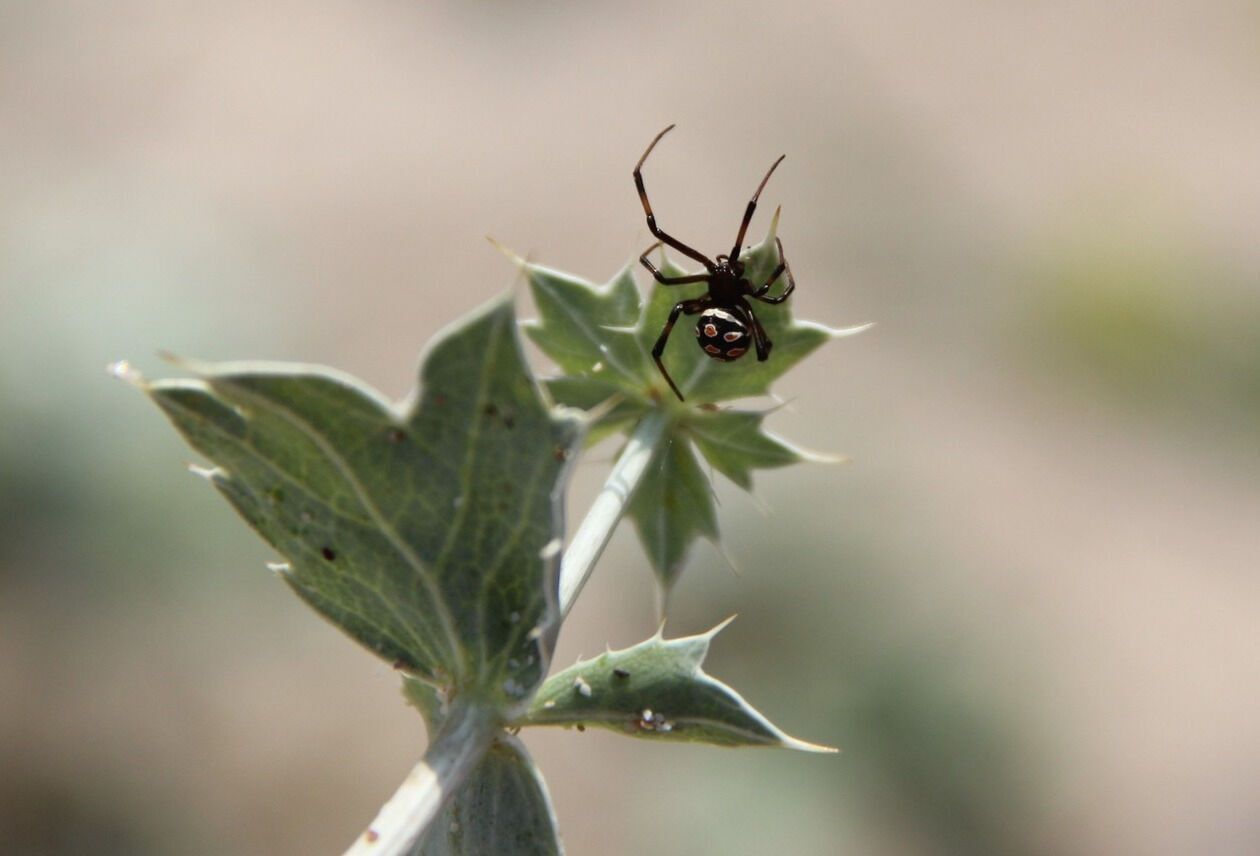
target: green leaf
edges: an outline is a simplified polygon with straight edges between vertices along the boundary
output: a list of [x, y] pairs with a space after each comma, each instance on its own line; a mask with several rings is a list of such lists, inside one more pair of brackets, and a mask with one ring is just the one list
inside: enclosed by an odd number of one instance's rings
[[531, 339], [569, 375], [610, 375], [630, 389], [640, 386], [646, 374], [645, 356], [629, 329], [638, 319], [640, 298], [628, 265], [609, 283], [601, 287], [545, 267], [522, 262], [541, 318], [540, 323], [527, 325], [526, 330]]
[[670, 436], [657, 449], [630, 504], [629, 512], [664, 592], [668, 593], [683, 568], [690, 546], [700, 536], [716, 541], [718, 534], [715, 503], [710, 482], [701, 469], [691, 445], [682, 437]]
[[501, 733], [454, 797], [428, 827], [428, 832], [414, 852], [415, 856], [549, 856], [562, 854], [554, 812], [543, 779], [522, 743], [516, 738]]
[[396, 407], [349, 375], [314, 366], [256, 363], [197, 367], [200, 379], [158, 381], [145, 388], [191, 445], [217, 465], [205, 474], [234, 507], [287, 561], [281, 575], [305, 601], [374, 653], [420, 679], [481, 697], [503, 710], [521, 703], [546, 675], [556, 617], [557, 566], [562, 527], [560, 504], [569, 459], [581, 439], [578, 421], [549, 411], [522, 358], [511, 301], [503, 298], [443, 333], [423, 361], [420, 390], [414, 401]]
[[837, 751], [788, 736], [750, 706], [735, 690], [706, 674], [701, 667], [712, 639], [730, 620], [704, 634], [665, 641], [661, 632], [639, 644], [578, 663], [548, 679], [530, 705], [523, 725], [594, 726], [649, 740], [704, 743], [722, 746], [774, 746], [820, 752]]
[[609, 377], [562, 376], [545, 380], [545, 386], [557, 404], [588, 411], [591, 418], [586, 435], [586, 446], [592, 446], [619, 430], [623, 430], [637, 422], [651, 407], [642, 398], [629, 396], [621, 385]]
[[687, 429], [696, 446], [713, 467], [745, 490], [751, 490], [752, 484], [751, 474], [753, 469], [776, 468], [803, 461], [837, 462], [844, 458], [819, 455], [798, 449], [761, 429], [766, 412], [723, 410], [711, 412], [698, 412], [688, 418]]

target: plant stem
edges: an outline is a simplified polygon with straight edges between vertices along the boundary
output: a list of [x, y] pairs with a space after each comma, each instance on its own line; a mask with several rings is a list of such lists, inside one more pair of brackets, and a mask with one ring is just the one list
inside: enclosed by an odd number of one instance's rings
[[654, 409], [637, 425], [602, 489], [575, 534], [561, 561], [559, 595], [561, 618], [566, 617], [625, 512], [663, 434], [668, 420], [664, 412]]
[[501, 726], [497, 711], [472, 702], [453, 709], [426, 750], [424, 758], [411, 772], [368, 827], [345, 852], [345, 856], [405, 856], [412, 853], [431, 821], [461, 787], [483, 756]]

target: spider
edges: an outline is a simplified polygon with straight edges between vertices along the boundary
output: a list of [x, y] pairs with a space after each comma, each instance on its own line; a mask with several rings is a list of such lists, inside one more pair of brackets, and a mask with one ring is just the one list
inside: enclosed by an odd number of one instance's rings
[[[708, 285], [707, 293], [697, 298], [680, 301], [674, 306], [662, 331], [652, 350], [652, 356], [660, 372], [680, 401], [686, 401], [663, 364], [662, 357], [669, 336], [679, 316], [699, 314], [696, 329], [698, 344], [706, 355], [721, 362], [735, 361], [746, 353], [751, 339], [759, 361], [766, 361], [773, 346], [747, 299], [752, 298], [768, 304], [782, 304], [796, 288], [791, 270], [784, 255], [781, 241], [775, 237], [780, 261], [766, 282], [756, 287], [744, 277], [745, 265], [739, 258], [739, 252], [762, 190], [785, 155], [781, 155], [771, 166], [747, 205], [733, 248], [729, 255], [717, 255], [714, 261], [658, 228], [644, 185], [640, 169], [658, 142], [675, 126], [671, 124], [658, 134], [649, 145], [633, 171], [634, 181], [645, 212], [648, 228], [658, 240], [641, 254], [640, 261], [661, 285], [670, 286], [704, 282]], [[664, 242], [704, 266], [706, 272], [675, 277], [665, 276], [647, 257]], [[785, 290], [777, 297], [768, 296], [769, 289], [785, 273], [787, 282]]]

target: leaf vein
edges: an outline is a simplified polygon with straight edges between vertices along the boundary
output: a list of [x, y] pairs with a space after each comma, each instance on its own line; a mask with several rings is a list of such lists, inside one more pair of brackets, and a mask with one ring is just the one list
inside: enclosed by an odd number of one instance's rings
[[270, 400], [232, 381], [231, 376], [222, 376], [212, 380], [235, 389], [243, 396], [273, 407], [275, 411], [311, 440], [333, 465], [355, 494], [375, 525], [428, 589], [441, 625], [451, 647], [452, 668], [458, 672], [463, 668], [459, 638], [454, 629], [454, 622], [441, 588], [425, 565], [378, 508], [353, 469], [324, 435], [302, 417], [284, 405]]

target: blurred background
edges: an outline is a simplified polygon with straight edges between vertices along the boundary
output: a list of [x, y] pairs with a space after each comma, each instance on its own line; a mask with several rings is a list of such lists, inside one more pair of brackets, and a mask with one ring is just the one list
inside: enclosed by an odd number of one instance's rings
[[[756, 501], [719, 483], [725, 543], [739, 577], [705, 544], [673, 597], [670, 633], [695, 633], [738, 611], [707, 665], [791, 734], [844, 747], [839, 757], [654, 745], [602, 733], [528, 732], [572, 854], [1240, 854], [1260, 851], [1260, 12], [1255, 0], [1059, 2], [546, 3], [242, 0], [0, 1], [0, 852], [46, 854], [301, 854], [342, 852], [418, 758], [425, 740], [419, 717], [400, 703], [396, 676], [311, 613], [263, 568], [271, 553], [185, 465], [194, 456], [142, 396], [105, 376], [106, 363], [126, 356], [151, 377], [167, 372], [155, 352], [333, 363], [396, 397], [409, 390], [419, 349], [444, 324], [512, 285], [514, 268], [483, 240], [486, 234], [535, 259], [603, 282], [650, 242], [629, 173], [653, 133], [677, 121], [645, 173], [663, 227], [715, 253], [730, 241], [747, 197], [775, 155], [789, 155], [766, 191], [755, 237], [777, 203], [797, 279], [796, 313], [834, 326], [877, 320], [872, 332], [832, 344], [783, 379], [774, 430], [806, 446], [850, 454], [853, 464], [763, 473]], [[558, 661], [641, 640], [655, 629], [653, 580], [632, 533], [620, 532], [564, 632]], [[574, 516], [598, 488], [613, 449], [590, 452], [570, 492]]]

